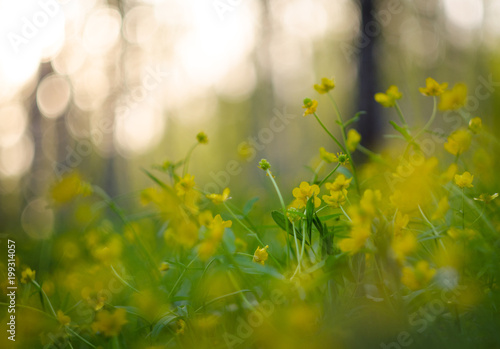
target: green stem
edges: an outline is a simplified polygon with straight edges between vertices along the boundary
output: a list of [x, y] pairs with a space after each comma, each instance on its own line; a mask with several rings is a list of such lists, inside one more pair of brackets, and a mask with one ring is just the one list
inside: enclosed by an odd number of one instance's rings
[[434, 95], [433, 100], [433, 109], [432, 114], [430, 118], [423, 128], [413, 137], [413, 141], [416, 141], [419, 136], [426, 130], [431, 126], [435, 119], [437, 110], [437, 99]]
[[465, 188], [462, 188], [462, 229], [465, 229], [465, 213], [464, 209], [465, 205]]
[[325, 131], [334, 141], [339, 147], [343, 152], [347, 154], [347, 152], [344, 147], [337, 139], [326, 127], [319, 118], [316, 113], [313, 113], [313, 114], [318, 122]]
[[340, 163], [338, 163], [334, 169], [317, 185], [321, 188], [322, 185], [327, 181], [330, 176], [334, 174], [339, 167], [340, 165]]
[[[395, 103], [395, 108], [402, 123], [405, 128], [408, 128], [408, 125], [401, 110], [399, 105], [397, 101]], [[408, 129], [408, 133], [410, 134], [410, 132]]]
[[183, 178], [188, 172], [189, 163], [191, 155], [194, 150], [199, 144], [200, 143], [196, 143], [195, 145], [191, 147], [187, 154], [184, 162], [183, 171]]

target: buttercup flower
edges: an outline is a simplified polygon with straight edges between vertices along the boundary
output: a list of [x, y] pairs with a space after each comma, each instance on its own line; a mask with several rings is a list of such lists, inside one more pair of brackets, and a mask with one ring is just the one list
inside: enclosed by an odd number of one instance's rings
[[300, 187], [294, 188], [292, 193], [295, 198], [294, 203], [291, 205], [299, 209], [306, 206], [308, 200], [312, 197], [314, 197], [314, 206], [319, 207], [321, 203], [321, 199], [317, 197], [320, 191], [319, 187], [315, 184], [311, 186], [306, 182], [301, 182]]
[[253, 261], [262, 265], [265, 265], [265, 262], [268, 258], [268, 254], [267, 250], [269, 247], [267, 244], [266, 246], [262, 248], [258, 247], [255, 252], [253, 257]]
[[444, 196], [439, 202], [436, 210], [432, 216], [431, 220], [436, 220], [444, 218], [445, 214], [447, 213], [450, 208], [449, 202], [448, 201], [448, 197]]
[[395, 217], [394, 224], [394, 236], [396, 236], [396, 237], [400, 236], [403, 229], [406, 228], [409, 222], [409, 216], [408, 214], [404, 214], [400, 211], [398, 211]]
[[466, 129], [462, 128], [455, 131], [448, 137], [447, 141], [444, 145], [445, 150], [447, 150], [450, 154], [455, 155], [459, 155], [465, 152], [470, 147], [471, 141], [471, 135]]
[[466, 101], [467, 95], [467, 86], [462, 83], [458, 83], [450, 90], [446, 91], [442, 93], [438, 107], [439, 109], [444, 111], [449, 110], [455, 110], [459, 109], [464, 106]]
[[185, 321], [183, 319], [179, 319], [176, 324], [176, 328], [175, 331], [177, 335], [183, 335], [185, 333], [186, 325]]
[[469, 129], [472, 133], [477, 134], [481, 132], [482, 128], [482, 119], [478, 117], [473, 117], [469, 122]]
[[62, 326], [65, 326], [70, 324], [71, 320], [71, 318], [63, 313], [61, 310], [58, 310], [57, 313], [57, 319]]
[[348, 179], [343, 174], [339, 174], [333, 183], [326, 183], [325, 186], [327, 190], [334, 191], [338, 191], [343, 190], [348, 188], [352, 180], [352, 177]]
[[347, 134], [346, 146], [350, 152], [354, 152], [356, 149], [361, 140], [361, 135], [354, 129], [350, 129]]
[[419, 88], [419, 91], [423, 94], [427, 96], [439, 96], [443, 94], [447, 88], [448, 87], [448, 83], [444, 83], [440, 84], [436, 82], [433, 78], [429, 77], [426, 80], [426, 87]]
[[330, 206], [334, 208], [338, 208], [342, 205], [344, 205], [347, 199], [347, 190], [343, 189], [342, 190], [336, 191], [330, 191], [330, 195], [323, 195], [322, 198], [325, 203]]
[[333, 78], [331, 79], [326, 78], [322, 78], [321, 80], [321, 84], [316, 84], [315, 83], [314, 88], [318, 93], [323, 94], [327, 93], [328, 92], [333, 89], [334, 89], [335, 85]]
[[21, 274], [21, 283], [27, 283], [32, 280], [35, 280], [36, 271], [29, 269], [31, 268], [26, 268]]
[[321, 147], [319, 150], [321, 159], [328, 163], [330, 163], [337, 162], [338, 160], [337, 156], [334, 155], [334, 154], [327, 151], [326, 151], [324, 147]]
[[417, 263], [415, 267], [404, 267], [402, 271], [401, 281], [405, 285], [412, 290], [416, 290], [421, 288], [428, 284], [429, 281], [435, 276], [436, 270], [430, 267], [428, 262], [422, 260]]
[[386, 92], [387, 93], [379, 93], [375, 94], [375, 100], [383, 106], [386, 107], [391, 107], [395, 106], [397, 100], [402, 98], [402, 94], [399, 90], [397, 86], [393, 85], [391, 85]]
[[175, 188], [177, 192], [177, 195], [182, 196], [191, 191], [194, 187], [195, 185], [194, 178], [195, 177], [188, 174], [187, 173], [184, 177], [180, 179], [178, 183], [176, 183]]
[[206, 197], [212, 201], [215, 205], [221, 204], [229, 199], [230, 190], [229, 188], [225, 188], [222, 194], [207, 194]]
[[114, 313], [110, 313], [109, 311], [105, 310], [101, 311], [96, 315], [96, 319], [91, 327], [94, 332], [102, 334], [107, 337], [117, 336], [120, 332], [124, 324], [128, 322], [126, 319], [126, 309], [120, 308], [116, 309]]
[[474, 176], [469, 173], [469, 172], [466, 171], [461, 175], [456, 174], [454, 178], [455, 180], [455, 184], [461, 188], [471, 188], [473, 187], [472, 183]]
[[318, 105], [318, 103], [316, 100], [312, 100], [308, 98], [305, 98], [303, 102], [304, 104], [302, 108], [306, 109], [304, 112], [303, 116], [306, 116], [315, 113]]
[[160, 264], [159, 271], [164, 272], [169, 270], [170, 268], [170, 267], [169, 263], [165, 262], [163, 262]]
[[341, 152], [339, 153], [337, 153], [337, 161], [342, 165], [347, 165], [349, 162], [349, 157]]

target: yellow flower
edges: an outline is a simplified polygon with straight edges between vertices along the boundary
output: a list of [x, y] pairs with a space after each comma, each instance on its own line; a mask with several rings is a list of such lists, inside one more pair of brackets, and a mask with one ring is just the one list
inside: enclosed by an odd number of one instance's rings
[[401, 281], [405, 285], [412, 290], [420, 289], [426, 285], [432, 279], [436, 272], [436, 270], [430, 267], [428, 262], [423, 260], [418, 262], [415, 268], [409, 267], [404, 267], [402, 271]]
[[304, 112], [303, 116], [306, 116], [315, 113], [318, 105], [318, 103], [316, 100], [312, 100], [308, 98], [307, 98], [303, 100], [304, 104], [302, 108], [306, 109]]
[[452, 89], [444, 92], [441, 97], [438, 107], [439, 109], [444, 111], [449, 110], [456, 110], [464, 106], [466, 101], [467, 95], [467, 86], [463, 83], [456, 83]]
[[352, 255], [358, 252], [364, 245], [366, 241], [371, 235], [371, 220], [367, 217], [355, 206], [351, 206], [348, 210], [348, 213], [351, 219], [351, 224], [350, 237], [342, 240], [338, 244], [338, 245], [342, 252], [348, 252]]
[[71, 318], [63, 313], [61, 310], [58, 310], [57, 313], [57, 319], [62, 326], [65, 326], [70, 324], [71, 320]]
[[328, 163], [330, 163], [337, 162], [338, 160], [337, 156], [334, 155], [334, 154], [327, 151], [326, 151], [324, 147], [321, 147], [319, 150], [321, 159]]
[[326, 78], [322, 78], [321, 80], [321, 84], [316, 84], [315, 83], [314, 88], [318, 93], [323, 94], [327, 93], [328, 92], [333, 89], [334, 89], [335, 85], [333, 78], [331, 79]]
[[96, 316], [96, 320], [92, 324], [92, 330], [96, 333], [100, 333], [107, 337], [117, 336], [120, 332], [124, 324], [128, 322], [126, 319], [126, 310], [122, 308], [118, 308], [113, 314], [106, 310], [100, 311]]
[[171, 227], [170, 227], [165, 231], [164, 236], [165, 240], [169, 243], [172, 239], [180, 245], [185, 247], [190, 248], [194, 246], [198, 240], [198, 226], [194, 222], [189, 219], [186, 219], [171, 223]]
[[259, 245], [255, 252], [253, 257], [253, 261], [262, 265], [265, 265], [265, 262], [268, 258], [268, 254], [267, 249], [270, 247], [267, 245], [261, 249]]
[[375, 94], [375, 100], [383, 106], [386, 107], [391, 107], [395, 106], [397, 100], [402, 98], [402, 95], [397, 86], [393, 85], [391, 85], [386, 92], [387, 93], [379, 93]]
[[479, 194], [481, 195], [477, 198], [474, 198], [474, 200], [479, 201], [481, 201], [485, 203], [486, 204], [488, 204], [499, 196], [498, 192], [491, 195], [487, 194], [482, 193], [484, 194]]
[[444, 145], [445, 150], [447, 150], [450, 154], [455, 155], [459, 155], [465, 152], [470, 146], [471, 140], [471, 135], [466, 129], [462, 128], [455, 131], [448, 137], [447, 141]]
[[26, 268], [21, 274], [21, 283], [27, 283], [31, 281], [31, 280], [35, 280], [36, 271], [29, 269], [31, 268]]
[[445, 215], [448, 211], [450, 208], [450, 206], [448, 202], [448, 197], [444, 196], [439, 202], [436, 210], [432, 216], [431, 220], [436, 220], [443, 219]]
[[166, 262], [163, 262], [160, 264], [159, 271], [164, 272], [169, 270], [170, 269], [170, 265]]
[[225, 188], [222, 194], [207, 194], [206, 197], [212, 201], [215, 205], [221, 204], [229, 199], [230, 190], [229, 188]]
[[210, 257], [214, 255], [219, 245], [219, 241], [212, 239], [208, 238], [200, 243], [198, 247], [198, 254], [199, 258], [201, 261], [205, 261], [209, 259]]
[[339, 174], [333, 183], [326, 183], [325, 186], [327, 190], [334, 191], [340, 191], [348, 188], [352, 180], [352, 177], [348, 179], [346, 179], [345, 175], [341, 174]]
[[199, 132], [196, 136], [197, 141], [201, 144], [207, 144], [208, 142], [208, 136], [203, 132]]
[[343, 189], [342, 190], [336, 191], [330, 191], [330, 196], [326, 195], [323, 195], [322, 200], [328, 205], [334, 208], [338, 208], [342, 205], [344, 205], [347, 199], [347, 190]]
[[87, 196], [92, 193], [92, 188], [90, 184], [82, 181], [81, 177], [77, 171], [72, 172], [72, 173], [65, 176], [56, 184], [51, 188], [51, 196], [54, 202], [58, 204], [64, 204], [70, 201], [79, 195]]
[[401, 235], [401, 233], [402, 229], [406, 228], [409, 222], [409, 216], [408, 214], [404, 214], [400, 211], [398, 211], [395, 217], [394, 222], [394, 236], [397, 237]]
[[381, 194], [380, 190], [377, 190], [373, 191], [372, 189], [368, 189], [364, 191], [362, 198], [360, 201], [360, 207], [363, 212], [373, 217], [376, 213], [377, 204], [381, 201]]
[[469, 129], [472, 133], [477, 134], [481, 132], [482, 128], [482, 119], [478, 117], [473, 117], [469, 122]]
[[454, 179], [454, 177], [457, 172], [458, 168], [457, 164], [453, 163], [452, 163], [445, 172], [441, 174], [440, 178], [440, 182], [443, 184], [445, 184], [449, 182]]
[[361, 140], [361, 135], [354, 129], [350, 129], [348, 132], [347, 136], [346, 145], [348, 149], [350, 152], [354, 152], [356, 149]]
[[320, 206], [322, 200], [317, 197], [320, 191], [319, 187], [315, 184], [311, 186], [308, 182], [302, 181], [299, 187], [293, 189], [292, 193], [295, 198], [294, 203], [291, 205], [299, 209], [306, 206], [308, 200], [312, 197], [314, 197], [314, 205], [316, 208]]
[[455, 184], [459, 187], [463, 189], [464, 188], [471, 188], [473, 187], [472, 183], [474, 176], [472, 175], [467, 171], [466, 171], [461, 175], [456, 174], [454, 178], [455, 180]]
[[198, 217], [198, 221], [200, 226], [205, 226], [207, 227], [212, 223], [213, 219], [212, 213], [208, 210], [204, 210], [206, 211], [201, 212]]
[[225, 221], [223, 221], [219, 213], [218, 215], [216, 215], [211, 223], [208, 227], [212, 232], [212, 238], [219, 240], [221, 239], [225, 228], [229, 228], [233, 225], [231, 220]]
[[396, 256], [396, 260], [400, 263], [403, 263], [405, 256], [409, 255], [412, 252], [416, 249], [418, 244], [416, 238], [411, 232], [394, 238], [392, 242], [391, 246]]
[[447, 88], [448, 87], [448, 83], [444, 83], [440, 84], [436, 82], [433, 78], [429, 77], [426, 80], [426, 87], [419, 88], [419, 91], [423, 94], [427, 96], [439, 96], [443, 94]]
[[467, 239], [469, 240], [474, 238], [477, 234], [473, 229], [465, 228], [467, 229], [460, 229], [455, 227], [451, 227], [447, 232], [448, 235], [452, 238], [456, 240], [459, 239]]
[[183, 319], [179, 319], [176, 324], [176, 329], [175, 331], [177, 335], [183, 335], [185, 333], [186, 325], [185, 321]]
[[182, 196], [191, 191], [194, 187], [195, 185], [194, 178], [195, 177], [188, 174], [187, 173], [184, 177], [180, 179], [178, 183], [176, 183], [175, 187], [178, 196]]

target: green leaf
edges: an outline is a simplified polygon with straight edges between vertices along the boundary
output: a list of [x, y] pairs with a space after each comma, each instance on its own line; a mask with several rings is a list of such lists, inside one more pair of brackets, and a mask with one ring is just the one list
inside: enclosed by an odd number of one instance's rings
[[310, 245], [312, 242], [312, 226], [313, 222], [314, 204], [314, 196], [312, 196], [308, 201], [306, 205], [306, 230], [308, 235], [309, 243]]
[[[279, 211], [272, 211], [271, 214], [272, 217], [275, 222], [282, 230], [290, 232], [288, 233], [293, 236], [292, 226], [288, 219], [285, 219], [283, 213]], [[296, 226], [295, 230], [295, 234], [296, 232], [297, 239], [302, 240], [302, 235], [299, 229]], [[287, 224], [288, 230], [286, 229], [285, 224]], [[306, 244], [310, 245], [308, 244], [306, 240]]]
[[255, 197], [247, 201], [247, 202], [244, 206], [243, 211], [243, 215], [246, 216], [247, 216], [253, 207], [253, 206], [259, 199], [259, 197]]
[[155, 176], [150, 172], [147, 170], [143, 168], [142, 171], [151, 179], [160, 186], [165, 189], [170, 189], [167, 184], [166, 184]]
[[158, 322], [155, 324], [151, 333], [152, 337], [155, 338], [158, 336], [165, 327], [177, 319], [178, 317], [170, 313], [160, 318]]

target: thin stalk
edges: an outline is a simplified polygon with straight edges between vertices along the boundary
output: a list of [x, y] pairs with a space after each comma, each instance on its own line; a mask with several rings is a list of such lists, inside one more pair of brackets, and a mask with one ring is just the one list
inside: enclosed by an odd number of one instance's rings
[[330, 176], [334, 174], [339, 167], [340, 165], [340, 163], [338, 163], [334, 169], [317, 185], [321, 188], [322, 185], [327, 181]]
[[[408, 125], [401, 110], [399, 105], [397, 101], [395, 103], [395, 108], [400, 119], [402, 123], [405, 128], [408, 128]], [[408, 133], [410, 134], [410, 132], [408, 129]]]
[[316, 113], [313, 113], [313, 114], [318, 122], [325, 131], [334, 141], [339, 147], [343, 152], [347, 154], [347, 152], [344, 147], [337, 139], [326, 127], [319, 118]]
[[434, 95], [433, 100], [433, 109], [432, 114], [430, 118], [423, 128], [413, 137], [413, 141], [416, 141], [419, 136], [426, 130], [431, 126], [435, 119], [437, 110], [437, 99]]
[[194, 149], [200, 144], [198, 143], [197, 143], [191, 147], [188, 152], [184, 161], [183, 172], [183, 178], [188, 172], [188, 170], [190, 158]]

